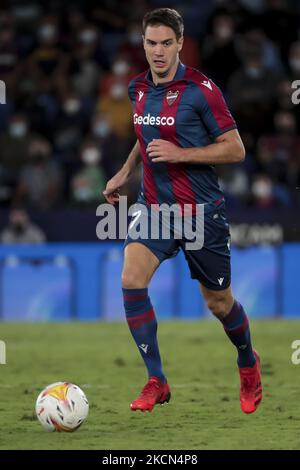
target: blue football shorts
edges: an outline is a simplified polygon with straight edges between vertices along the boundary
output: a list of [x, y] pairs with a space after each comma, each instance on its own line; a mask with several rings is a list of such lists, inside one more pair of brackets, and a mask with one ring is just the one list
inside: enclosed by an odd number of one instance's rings
[[[212, 290], [222, 290], [228, 288], [231, 283], [230, 231], [226, 215], [225, 203], [223, 202], [217, 206], [209, 204], [209, 210], [204, 212], [204, 216], [203, 231], [204, 235], [202, 248], [198, 249], [187, 249], [186, 244], [191, 242], [192, 240], [186, 238], [184, 231], [180, 239], [176, 238], [174, 234], [177, 233], [175, 229], [174, 222], [171, 217], [169, 228], [170, 236], [166, 238], [162, 236], [162, 230], [163, 222], [159, 220], [159, 232], [158, 237], [151, 238], [151, 223], [153, 223], [153, 215], [147, 207], [141, 213], [132, 217], [124, 247], [132, 243], [141, 243], [147, 247], [158, 259], [160, 263], [177, 255], [181, 248], [187, 261], [192, 279], [196, 279], [205, 287]], [[143, 223], [147, 223], [148, 231], [140, 234], [137, 239], [137, 232], [143, 232], [137, 229], [137, 222], [141, 228]], [[196, 216], [190, 216], [192, 227], [195, 229]]]

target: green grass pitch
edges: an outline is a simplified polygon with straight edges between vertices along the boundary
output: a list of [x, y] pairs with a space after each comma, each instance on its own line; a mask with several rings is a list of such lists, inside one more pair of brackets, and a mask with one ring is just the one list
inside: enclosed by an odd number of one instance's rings
[[[300, 449], [300, 367], [292, 364], [291, 360], [293, 340], [300, 339], [299, 321], [251, 321], [253, 342], [261, 356], [263, 377], [264, 397], [260, 407], [253, 415], [244, 415], [239, 408], [239, 380], [236, 365], [236, 352], [217, 321], [182, 322], [161, 322], [159, 326], [160, 348], [173, 397], [168, 405], [156, 406], [152, 413], [130, 412], [129, 402], [135, 398], [146, 381], [145, 370], [138, 352], [125, 323], [69, 324], [47, 324], [25, 325], [1, 324], [0, 339], [6, 342], [8, 364], [0, 366], [0, 449], [172, 449]], [[71, 381], [83, 388], [90, 402], [90, 411], [88, 419], [80, 429], [73, 433], [46, 433], [35, 418], [34, 409], [36, 397], [43, 387], [55, 381]]]

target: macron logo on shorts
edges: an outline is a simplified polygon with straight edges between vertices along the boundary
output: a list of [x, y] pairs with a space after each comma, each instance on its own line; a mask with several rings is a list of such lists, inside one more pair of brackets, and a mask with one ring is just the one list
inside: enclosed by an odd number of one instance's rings
[[140, 349], [146, 354], [147, 354], [147, 352], [149, 345], [147, 344], [143, 344], [139, 345]]
[[154, 126], [152, 125], [163, 126], [172, 126], [176, 123], [174, 117], [168, 116], [170, 117], [160, 116], [153, 116], [149, 113], [144, 116], [138, 115], [136, 112], [133, 116], [134, 124], [145, 125], [149, 125]]

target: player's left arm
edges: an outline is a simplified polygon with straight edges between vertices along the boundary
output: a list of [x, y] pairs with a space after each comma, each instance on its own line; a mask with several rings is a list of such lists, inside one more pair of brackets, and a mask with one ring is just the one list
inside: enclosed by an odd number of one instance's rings
[[212, 143], [204, 147], [199, 147], [183, 148], [174, 143], [159, 139], [151, 141], [147, 148], [147, 153], [153, 162], [185, 163], [196, 164], [220, 164], [235, 163], [243, 161], [245, 157], [245, 150], [234, 120], [229, 110], [226, 102], [221, 91], [211, 80], [203, 81], [193, 88], [194, 96], [194, 107], [208, 133], [212, 140]]
[[239, 133], [237, 129], [233, 129], [222, 134], [216, 138], [214, 143], [202, 148], [198, 148], [182, 149], [187, 151], [183, 153], [184, 162], [188, 163], [215, 164], [237, 163], [242, 162], [245, 158], [245, 149]]
[[235, 163], [243, 161], [245, 157], [245, 149], [237, 129], [232, 129], [216, 137], [215, 143], [209, 145], [204, 147], [184, 148], [178, 146], [170, 142], [160, 139], [155, 139], [147, 145], [147, 153], [153, 162], [183, 163], [200, 164], [220, 164]]

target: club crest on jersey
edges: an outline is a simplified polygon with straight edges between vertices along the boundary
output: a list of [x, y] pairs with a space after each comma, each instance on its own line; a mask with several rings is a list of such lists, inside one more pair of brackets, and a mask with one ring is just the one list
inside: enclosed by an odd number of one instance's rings
[[166, 94], [166, 99], [169, 106], [170, 106], [174, 103], [177, 98], [179, 94], [179, 93], [178, 89], [177, 91], [170, 91], [172, 90], [168, 91], [167, 96]]

